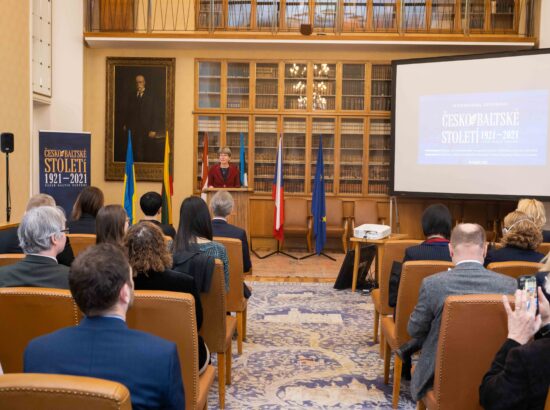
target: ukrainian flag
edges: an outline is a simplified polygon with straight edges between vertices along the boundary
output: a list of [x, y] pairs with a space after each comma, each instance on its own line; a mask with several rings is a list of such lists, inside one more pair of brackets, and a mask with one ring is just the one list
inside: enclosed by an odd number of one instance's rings
[[135, 219], [135, 202], [136, 198], [135, 187], [136, 186], [133, 153], [132, 143], [131, 136], [131, 132], [129, 129], [128, 134], [128, 143], [127, 147], [125, 171], [124, 182], [124, 208], [126, 212], [129, 219], [129, 224], [132, 225]]

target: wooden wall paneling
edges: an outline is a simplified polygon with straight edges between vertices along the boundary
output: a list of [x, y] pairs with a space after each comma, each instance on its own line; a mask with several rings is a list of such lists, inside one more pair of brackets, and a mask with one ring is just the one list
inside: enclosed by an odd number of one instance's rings
[[221, 64], [221, 87], [220, 104], [220, 108], [222, 109], [226, 109], [227, 105], [227, 71], [228, 73], [227, 66], [227, 61], [222, 61]]
[[340, 167], [341, 149], [341, 130], [340, 126], [341, 122], [341, 117], [335, 117], [334, 122], [335, 120], [334, 145], [333, 173], [333, 191], [336, 196], [339, 192], [340, 174]]
[[273, 238], [274, 209], [274, 201], [270, 198], [261, 199], [257, 198], [251, 198], [249, 202], [249, 207], [250, 217], [249, 221], [250, 229], [250, 236], [254, 238], [256, 237]]
[[[308, 116], [306, 119], [306, 134], [305, 157], [305, 166], [304, 179], [305, 177], [304, 193], [312, 193], [313, 189], [313, 184], [311, 180], [315, 175], [311, 175], [312, 152], [312, 117]], [[312, 102], [308, 101], [308, 105]]]

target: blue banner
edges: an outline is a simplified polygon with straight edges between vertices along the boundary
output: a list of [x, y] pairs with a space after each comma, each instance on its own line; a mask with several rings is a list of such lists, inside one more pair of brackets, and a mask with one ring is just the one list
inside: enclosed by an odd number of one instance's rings
[[49, 194], [55, 199], [56, 203], [64, 209], [69, 219], [73, 205], [78, 195], [83, 188], [89, 186], [91, 177], [90, 171], [91, 133], [81, 133], [50, 131], [39, 131], [39, 169], [40, 193]]

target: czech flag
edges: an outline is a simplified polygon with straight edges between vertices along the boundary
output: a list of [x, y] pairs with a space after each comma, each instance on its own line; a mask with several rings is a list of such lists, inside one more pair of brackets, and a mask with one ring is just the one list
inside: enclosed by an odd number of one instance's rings
[[136, 197], [135, 188], [136, 184], [134, 164], [132, 142], [131, 137], [131, 132], [129, 129], [128, 134], [128, 143], [127, 147], [125, 171], [124, 182], [124, 208], [126, 212], [129, 219], [129, 224], [132, 225], [135, 218], [135, 205]]
[[166, 135], [164, 161], [163, 183], [162, 190], [162, 209], [161, 220], [163, 224], [172, 224], [172, 201], [171, 201], [173, 194], [173, 178], [171, 170], [172, 169], [171, 165], [170, 152], [169, 137], [167, 131]]
[[281, 242], [284, 238], [284, 232], [283, 228], [284, 222], [284, 189], [282, 156], [283, 136], [281, 135], [278, 146], [274, 179], [272, 189], [272, 197], [275, 202], [274, 215], [274, 228], [273, 232], [274, 238]]

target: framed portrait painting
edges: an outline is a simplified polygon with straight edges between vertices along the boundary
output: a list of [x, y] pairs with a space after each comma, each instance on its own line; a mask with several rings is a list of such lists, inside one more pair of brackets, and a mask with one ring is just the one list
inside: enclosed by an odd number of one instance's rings
[[174, 141], [174, 120], [175, 58], [129, 58], [107, 57], [107, 86], [105, 148], [105, 180], [123, 180], [129, 138], [131, 137], [136, 179], [143, 181], [162, 181], [166, 133], [168, 132], [171, 150], [173, 153]]

